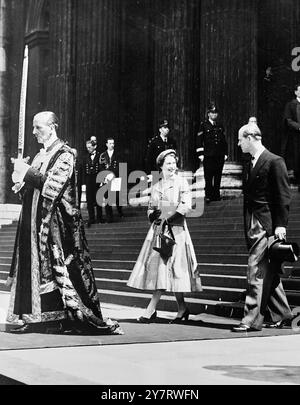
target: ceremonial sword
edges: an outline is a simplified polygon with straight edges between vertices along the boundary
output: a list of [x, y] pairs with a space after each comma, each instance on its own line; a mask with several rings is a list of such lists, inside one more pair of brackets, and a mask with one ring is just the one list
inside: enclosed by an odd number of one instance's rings
[[24, 150], [25, 132], [25, 123], [26, 101], [27, 89], [28, 67], [28, 45], [25, 45], [24, 54], [22, 74], [21, 93], [20, 98], [19, 119], [18, 142], [18, 159], [24, 158], [23, 157]]
[[[23, 158], [25, 138], [25, 124], [26, 102], [27, 89], [28, 67], [28, 45], [25, 45], [23, 61], [22, 76], [21, 89], [20, 98], [19, 117], [18, 140], [18, 154], [17, 159], [22, 159]], [[23, 184], [16, 183], [12, 190], [16, 193], [22, 188]], [[12, 163], [14, 163], [15, 159], [11, 158]]]

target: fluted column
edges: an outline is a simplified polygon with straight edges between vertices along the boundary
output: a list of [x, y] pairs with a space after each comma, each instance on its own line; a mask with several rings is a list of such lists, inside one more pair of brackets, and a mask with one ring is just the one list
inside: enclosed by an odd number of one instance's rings
[[229, 147], [229, 159], [233, 161], [237, 160], [239, 153], [237, 145], [237, 130], [248, 121], [249, 116], [257, 115], [257, 53], [256, 34], [257, 0], [201, 0], [201, 48], [200, 53], [201, 75], [200, 97], [201, 101], [200, 114], [202, 120], [205, 116], [205, 109], [209, 100], [215, 100], [220, 110], [220, 118], [224, 124], [226, 130]]
[[[287, 0], [283, 1], [273, 0], [263, 0], [259, 2], [258, 15], [258, 85], [259, 119], [264, 132], [265, 143], [274, 153], [280, 153], [280, 146], [283, 136], [283, 127], [282, 123], [283, 113], [286, 102], [295, 97], [293, 89], [293, 85], [299, 82], [299, 71], [292, 70], [292, 62], [295, 57], [291, 54], [293, 49], [300, 46], [300, 33], [299, 29], [300, 19], [300, 3], [296, 0]], [[292, 150], [288, 150], [285, 155], [289, 167], [289, 159], [293, 154]]]
[[49, 65], [47, 95], [47, 105], [48, 109], [52, 110], [57, 114], [60, 124], [59, 133], [63, 140], [67, 140], [71, 146], [75, 146], [75, 136], [74, 129], [76, 113], [74, 109], [75, 101], [75, 56], [74, 52], [76, 19], [76, 1], [70, 0], [51, 0], [49, 4]]
[[47, 78], [44, 73], [49, 70], [49, 54], [48, 9], [49, 4], [47, 0], [30, 0], [28, 3], [27, 17], [26, 21], [25, 42], [29, 47], [28, 64], [28, 82], [26, 108], [26, 125], [25, 148], [25, 154], [31, 157], [41, 148], [37, 143], [35, 137], [32, 136], [32, 120], [34, 115], [44, 109], [49, 109], [47, 103]]
[[105, 148], [105, 137], [110, 136], [118, 137], [119, 79], [120, 40], [119, 35], [120, 26], [119, 13], [120, 4], [119, 0], [54, 0], [50, 2], [50, 24], [49, 28], [50, 40], [50, 56], [51, 64], [48, 91], [48, 100], [54, 110], [61, 116], [61, 131], [64, 138], [81, 151], [85, 150], [85, 141], [93, 135], [97, 137], [101, 147]]
[[197, 130], [199, 103], [199, 43], [200, 39], [199, 28], [199, 13], [200, 2], [196, 0], [170, 0], [158, 1], [152, 0], [153, 18], [152, 25], [154, 65], [153, 80], [153, 89], [154, 115], [153, 125], [157, 133], [158, 123], [163, 118], [169, 119], [171, 134], [176, 138], [180, 156], [180, 168], [190, 169], [195, 167], [195, 137]]
[[121, 0], [122, 11], [121, 40], [120, 84], [121, 88], [120, 117], [120, 134], [119, 145], [122, 149], [123, 155], [129, 166], [129, 170], [141, 169], [145, 169], [145, 155], [149, 137], [153, 137], [153, 68], [153, 59], [151, 43], [153, 39], [150, 37], [149, 32], [151, 24], [151, 0], [143, 0], [142, 2], [134, 0]]

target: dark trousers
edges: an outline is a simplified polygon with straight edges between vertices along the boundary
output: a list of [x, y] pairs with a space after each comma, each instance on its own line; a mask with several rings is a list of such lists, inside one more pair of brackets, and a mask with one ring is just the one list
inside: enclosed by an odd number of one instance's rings
[[267, 310], [269, 311], [272, 321], [277, 322], [286, 319], [292, 319], [292, 314], [282, 284], [279, 273], [280, 267], [278, 263], [270, 263], [268, 259], [268, 238], [266, 232], [257, 219], [253, 216], [248, 216], [250, 224], [248, 234], [248, 239], [250, 247], [249, 253], [247, 275], [248, 286], [244, 310], [244, 315], [242, 323], [259, 330], [262, 328], [265, 314]]
[[102, 207], [98, 206], [97, 202], [96, 201], [96, 196], [98, 188], [98, 184], [96, 183], [96, 179], [97, 175], [91, 175], [86, 175], [86, 195], [87, 207], [89, 219], [91, 221], [95, 221], [95, 207], [96, 209], [97, 220], [103, 219], [102, 218]]
[[284, 135], [281, 142], [280, 155], [285, 159], [288, 170], [294, 170], [294, 177], [297, 184], [300, 184], [300, 145], [299, 134], [296, 132], [289, 132]]
[[220, 156], [205, 156], [203, 163], [205, 183], [205, 196], [210, 199], [216, 199], [220, 198], [220, 187], [223, 167], [224, 165], [224, 155]]
[[[113, 205], [109, 204], [109, 202], [107, 201], [105, 206], [105, 210], [107, 219], [109, 222], [113, 221]], [[123, 216], [122, 206], [119, 205], [119, 192], [116, 192], [116, 205], [119, 216]], [[105, 196], [106, 200], [108, 196], [108, 192], [106, 192], [104, 196]]]

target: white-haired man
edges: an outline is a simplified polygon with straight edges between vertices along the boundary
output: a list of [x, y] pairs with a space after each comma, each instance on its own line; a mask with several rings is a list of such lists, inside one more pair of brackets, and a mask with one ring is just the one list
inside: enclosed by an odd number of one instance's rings
[[268, 252], [268, 240], [272, 235], [282, 240], [286, 238], [286, 229], [288, 222], [289, 205], [291, 197], [287, 170], [284, 159], [270, 152], [263, 146], [261, 132], [258, 126], [254, 124], [247, 124], [240, 128], [238, 135], [238, 144], [244, 153], [250, 153], [252, 158], [249, 163], [249, 167], [245, 170], [244, 187], [244, 213], [246, 240], [249, 250], [248, 267], [247, 271], [248, 287], [244, 310], [244, 316], [240, 324], [231, 329], [235, 332], [244, 332], [261, 330], [263, 326], [264, 316], [268, 309], [272, 320], [268, 327], [282, 327], [285, 322], [293, 317], [281, 282], [279, 273], [280, 267], [278, 263], [269, 261]]

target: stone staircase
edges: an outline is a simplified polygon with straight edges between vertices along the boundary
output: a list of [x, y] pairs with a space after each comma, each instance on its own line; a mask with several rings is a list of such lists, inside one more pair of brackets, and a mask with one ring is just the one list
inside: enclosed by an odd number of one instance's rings
[[19, 218], [19, 216], [21, 208], [21, 204], [0, 204], [0, 228], [4, 225], [12, 224], [11, 223]]
[[[246, 284], [247, 253], [244, 240], [242, 212], [242, 198], [238, 197], [215, 202], [206, 205], [202, 217], [187, 219], [188, 225], [194, 245], [202, 276], [203, 292], [187, 294], [186, 299], [192, 313], [206, 312], [226, 316], [241, 316], [245, 294]], [[146, 207], [126, 207], [124, 211], [125, 217], [111, 224], [96, 224], [86, 230], [98, 288], [101, 296], [101, 301], [129, 306], [146, 307], [152, 293], [131, 289], [126, 284], [145, 237], [149, 226], [146, 216]], [[4, 282], [7, 276], [10, 266], [16, 227], [16, 221], [12, 224], [4, 226], [0, 230], [0, 290], [5, 291]], [[283, 283], [291, 306], [300, 306], [300, 261], [287, 266], [294, 269], [291, 276], [283, 278]], [[300, 193], [294, 190], [288, 232], [288, 240], [297, 242], [300, 246]], [[173, 294], [167, 293], [162, 296], [157, 309], [168, 311], [176, 311], [176, 303]], [[84, 209], [82, 214], [86, 219], [86, 213]]]

